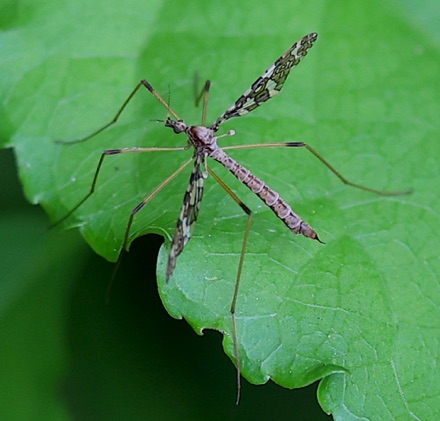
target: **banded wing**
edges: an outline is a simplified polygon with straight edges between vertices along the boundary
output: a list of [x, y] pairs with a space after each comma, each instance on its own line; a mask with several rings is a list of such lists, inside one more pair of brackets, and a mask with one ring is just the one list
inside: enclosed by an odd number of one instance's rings
[[305, 36], [290, 47], [270, 68], [266, 70], [238, 100], [215, 121], [211, 128], [212, 130], [217, 131], [221, 123], [231, 118], [244, 115], [252, 111], [266, 101], [275, 96], [280, 92], [290, 72], [306, 55], [308, 51], [313, 45], [317, 38], [317, 33], [312, 33]]
[[197, 219], [204, 188], [204, 181], [207, 177], [206, 160], [205, 154], [196, 154], [194, 158], [194, 165], [188, 186], [184, 198], [170, 250], [167, 267], [166, 282], [168, 282], [173, 273], [176, 263], [178, 257], [190, 239], [193, 226]]

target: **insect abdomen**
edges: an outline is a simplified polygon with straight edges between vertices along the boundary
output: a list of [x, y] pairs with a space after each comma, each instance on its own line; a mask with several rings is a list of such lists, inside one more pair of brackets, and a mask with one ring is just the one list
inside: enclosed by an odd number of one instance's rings
[[217, 148], [211, 152], [210, 156], [221, 164], [226, 168], [240, 181], [244, 184], [260, 198], [285, 224], [294, 234], [301, 234], [312, 239], [319, 239], [315, 231], [295, 213], [292, 209], [280, 196], [277, 192], [272, 189], [263, 181], [254, 175], [219, 148]]

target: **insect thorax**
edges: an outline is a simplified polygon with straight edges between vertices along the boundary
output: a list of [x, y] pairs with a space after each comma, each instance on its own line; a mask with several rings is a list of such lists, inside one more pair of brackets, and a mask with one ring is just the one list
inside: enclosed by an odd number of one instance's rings
[[165, 126], [172, 128], [175, 133], [178, 134], [183, 132], [187, 134], [189, 143], [199, 150], [206, 147], [210, 150], [212, 146], [216, 147], [216, 137], [212, 129], [204, 126], [187, 126], [185, 122], [181, 120], [174, 120], [168, 117], [165, 122]]
[[216, 138], [213, 131], [209, 128], [202, 126], [190, 126], [186, 131], [190, 142], [197, 148], [201, 148], [205, 146], [211, 146], [216, 144]]

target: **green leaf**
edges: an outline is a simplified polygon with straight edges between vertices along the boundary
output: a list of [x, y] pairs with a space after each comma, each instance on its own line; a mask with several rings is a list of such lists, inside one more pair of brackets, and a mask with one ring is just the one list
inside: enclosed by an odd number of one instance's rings
[[[411, 196], [384, 197], [345, 187], [306, 150], [234, 150], [234, 157], [273, 187], [316, 229], [325, 245], [292, 235], [260, 201], [217, 164], [212, 167], [255, 213], [247, 251], [237, 307], [238, 336], [243, 377], [258, 385], [270, 379], [287, 388], [301, 387], [322, 378], [318, 396], [323, 409], [338, 419], [366, 418], [375, 419], [435, 419], [440, 413], [437, 339], [439, 334], [438, 243], [438, 143], [435, 138], [439, 128], [438, 39], [435, 2], [391, 2], [389, 8], [379, 2], [333, 3], [284, 1], [264, 6], [226, 2], [132, 2], [128, 4], [84, 3], [61, 5], [48, 1], [32, 5], [29, 19], [11, 6], [6, 7], [17, 30], [3, 32], [0, 39], [1, 136], [4, 145], [14, 146], [21, 180], [29, 201], [41, 204], [56, 222], [88, 192], [102, 150], [130, 146], [185, 146], [185, 140], [151, 120], [166, 118], [166, 110], [146, 91], [138, 94], [116, 125], [88, 142], [62, 147], [54, 140], [71, 140], [84, 136], [109, 121], [141, 77], [146, 78], [190, 125], [200, 123], [200, 111], [193, 107], [192, 83], [194, 72], [213, 81], [208, 121], [214, 121], [292, 43], [310, 31], [319, 32], [318, 42], [288, 80], [281, 95], [245, 117], [225, 123], [221, 130], [235, 129], [237, 136], [220, 140], [221, 145], [301, 140], [310, 144], [350, 180], [381, 190], [414, 190]], [[194, 236], [179, 258], [171, 283], [163, 283], [168, 244], [160, 252], [157, 276], [162, 299], [171, 316], [185, 318], [198, 333], [210, 328], [225, 332], [224, 348], [234, 360], [229, 312], [247, 216], [212, 178], [208, 182]], [[129, 154], [106, 158], [94, 195], [67, 222], [78, 227], [93, 249], [111, 261], [117, 259], [130, 211], [192, 154], [188, 152]], [[170, 183], [136, 216], [129, 241], [145, 233], [160, 233], [169, 239], [173, 232], [190, 170]]]

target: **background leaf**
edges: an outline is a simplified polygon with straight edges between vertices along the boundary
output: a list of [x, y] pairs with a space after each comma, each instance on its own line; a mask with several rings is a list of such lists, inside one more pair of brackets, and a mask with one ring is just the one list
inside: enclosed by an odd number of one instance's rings
[[[64, 148], [53, 140], [78, 138], [109, 120], [138, 80], [145, 76], [166, 98], [169, 92], [172, 107], [190, 123], [200, 121], [199, 110], [193, 108], [192, 81], [194, 70], [213, 81], [209, 114], [213, 121], [293, 42], [310, 31], [319, 32], [318, 42], [291, 76], [281, 95], [250, 115], [226, 124], [224, 130], [235, 128], [237, 136], [221, 140], [222, 144], [302, 140], [311, 144], [351, 180], [383, 190], [414, 189], [412, 196], [385, 198], [346, 188], [305, 151], [236, 151], [234, 157], [274, 187], [316, 229], [326, 246], [294, 236], [249, 192], [221, 169], [215, 169], [255, 213], [237, 311], [243, 374], [252, 383], [264, 383], [270, 378], [286, 388], [300, 387], [326, 376], [317, 393], [322, 407], [336, 418], [431, 419], [438, 415], [438, 353], [437, 349], [439, 306], [438, 273], [438, 199], [436, 195], [438, 143], [435, 135], [438, 131], [438, 8], [434, 2], [364, 3], [284, 2], [268, 5], [216, 3], [132, 2], [128, 4], [80, 3], [69, 5], [35, 2], [22, 10], [6, 2], [1, 34], [1, 138], [4, 145], [14, 147], [20, 178], [29, 201], [42, 204], [55, 221], [87, 193], [101, 149], [114, 147], [184, 145], [185, 141], [149, 119], [163, 119], [167, 113], [147, 92], [140, 93], [116, 126], [89, 142]], [[161, 251], [158, 268], [160, 293], [168, 312], [176, 317], [185, 317], [197, 332], [209, 328], [226, 332], [224, 348], [232, 356], [229, 309], [245, 221], [238, 206], [210, 179], [193, 239], [180, 257], [170, 285], [162, 284], [167, 248]], [[95, 251], [112, 261], [116, 258], [130, 210], [186, 158], [186, 154], [172, 153], [111, 157], [105, 165], [96, 194], [71, 219]], [[146, 233], [172, 233], [189, 174], [181, 174], [136, 219], [131, 239]], [[77, 357], [68, 388], [77, 407], [98, 409], [114, 393], [109, 386], [92, 402], [79, 393], [78, 374], [94, 364]], [[76, 320], [89, 320], [74, 316], [72, 338], [78, 338]], [[76, 355], [92, 355], [90, 349], [76, 348]], [[90, 284], [98, 278], [97, 267], [93, 267]], [[231, 375], [228, 392], [233, 395]]]

